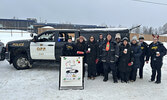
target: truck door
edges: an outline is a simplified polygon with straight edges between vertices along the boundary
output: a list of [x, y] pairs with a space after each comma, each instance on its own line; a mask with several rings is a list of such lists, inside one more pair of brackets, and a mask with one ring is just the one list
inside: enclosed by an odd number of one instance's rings
[[41, 60], [55, 60], [55, 33], [53, 32], [48, 32], [44, 33], [37, 37], [38, 38], [37, 41], [33, 42], [33, 40], [30, 44], [30, 54], [32, 59]]

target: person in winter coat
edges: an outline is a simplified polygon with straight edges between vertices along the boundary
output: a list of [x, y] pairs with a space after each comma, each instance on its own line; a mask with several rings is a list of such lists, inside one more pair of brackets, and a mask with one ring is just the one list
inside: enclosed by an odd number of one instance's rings
[[134, 63], [132, 67], [132, 72], [131, 70], [130, 78], [131, 82], [132, 82], [136, 81], [137, 71], [138, 68], [140, 68], [140, 57], [142, 53], [140, 45], [139, 46], [137, 38], [135, 35], [133, 38], [132, 36], [131, 44], [131, 48], [133, 52], [134, 59]]
[[[159, 37], [160, 36], [154, 35], [153, 36], [153, 41], [149, 46], [148, 53], [149, 51], [149, 57], [151, 57], [151, 63], [152, 73], [150, 82], [151, 82], [155, 81], [156, 84], [157, 82], [157, 84], [161, 83], [161, 68], [163, 64], [163, 58], [166, 54], [166, 49], [162, 43], [158, 41]], [[157, 73], [156, 82], [155, 79], [155, 77]]]
[[99, 60], [96, 66], [97, 70], [97, 76], [103, 75], [103, 63], [101, 62], [102, 54], [102, 46], [104, 43], [105, 39], [104, 39], [102, 34], [99, 35], [99, 40], [97, 40], [98, 48]]
[[[121, 42], [121, 37], [120, 33], [117, 33], [115, 37], [115, 40], [118, 46], [120, 46]], [[120, 79], [120, 71], [118, 69], [118, 65], [119, 57], [117, 63], [116, 61], [117, 74], [117, 78]]]
[[82, 36], [81, 36], [77, 39], [76, 48], [76, 52], [77, 56], [84, 56], [85, 57], [86, 43], [85, 44], [86, 41], [84, 37]]
[[147, 62], [148, 60], [148, 45], [145, 41], [144, 43], [144, 37], [145, 36], [141, 35], [139, 37], [139, 42], [141, 47], [142, 53], [140, 57], [140, 62], [139, 75], [141, 80], [143, 77], [143, 68], [146, 60]]
[[98, 61], [98, 46], [96, 42], [94, 37], [92, 36], [90, 36], [89, 40], [86, 46], [86, 61], [88, 65], [88, 79], [90, 79], [94, 80], [96, 76], [96, 64]]
[[69, 41], [65, 44], [64, 44], [62, 52], [63, 56], [75, 56], [76, 54], [75, 46], [72, 42], [72, 37], [69, 37], [68, 40]]
[[108, 79], [109, 67], [112, 71], [112, 72], [114, 83], [115, 83], [119, 82], [117, 80], [117, 76], [116, 69], [117, 71], [115, 64], [117, 62], [119, 55], [119, 49], [118, 45], [114, 42], [112, 40], [112, 36], [109, 34], [108, 34], [105, 42], [102, 47], [102, 59], [101, 59], [103, 63], [104, 73], [104, 78], [103, 80], [105, 83]]
[[[76, 49], [76, 56], [83, 56], [84, 58], [83, 59], [83, 63], [87, 62], [86, 61], [86, 51], [85, 53], [86, 47], [86, 42], [85, 44], [86, 39], [82, 36], [80, 36], [77, 40], [76, 47], [75, 45]], [[83, 76], [85, 76], [85, 68], [83, 65]]]
[[132, 65], [134, 60], [133, 56], [133, 52], [132, 52], [130, 44], [128, 42], [128, 38], [126, 37], [125, 36], [122, 40], [122, 42], [119, 47], [120, 50], [119, 51], [120, 53], [119, 54], [118, 69], [120, 73], [121, 82], [123, 83], [124, 82], [128, 83], [129, 82], [130, 72], [132, 70], [132, 66], [130, 65]]

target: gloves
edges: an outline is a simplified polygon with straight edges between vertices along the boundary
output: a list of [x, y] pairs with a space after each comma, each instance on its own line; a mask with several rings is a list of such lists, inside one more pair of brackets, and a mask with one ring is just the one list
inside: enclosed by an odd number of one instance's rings
[[85, 53], [81, 51], [77, 51], [77, 54], [83, 54]]
[[133, 62], [131, 62], [127, 64], [129, 65], [127, 66], [132, 66], [133, 64]]
[[96, 65], [99, 61], [99, 59], [96, 59]]
[[86, 53], [90, 53], [90, 51], [86, 51]]

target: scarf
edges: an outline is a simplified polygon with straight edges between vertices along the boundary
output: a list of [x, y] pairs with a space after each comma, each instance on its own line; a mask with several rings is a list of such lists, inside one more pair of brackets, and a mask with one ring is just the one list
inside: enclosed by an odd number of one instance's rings
[[108, 41], [106, 45], [106, 51], [109, 51], [110, 46], [110, 42]]

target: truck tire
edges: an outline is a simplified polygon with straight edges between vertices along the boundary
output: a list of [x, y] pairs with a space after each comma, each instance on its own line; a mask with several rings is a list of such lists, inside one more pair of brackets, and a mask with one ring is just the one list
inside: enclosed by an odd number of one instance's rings
[[26, 55], [21, 54], [21, 55], [16, 56], [13, 61], [13, 65], [17, 70], [28, 69], [30, 68], [29, 63], [29, 62]]

